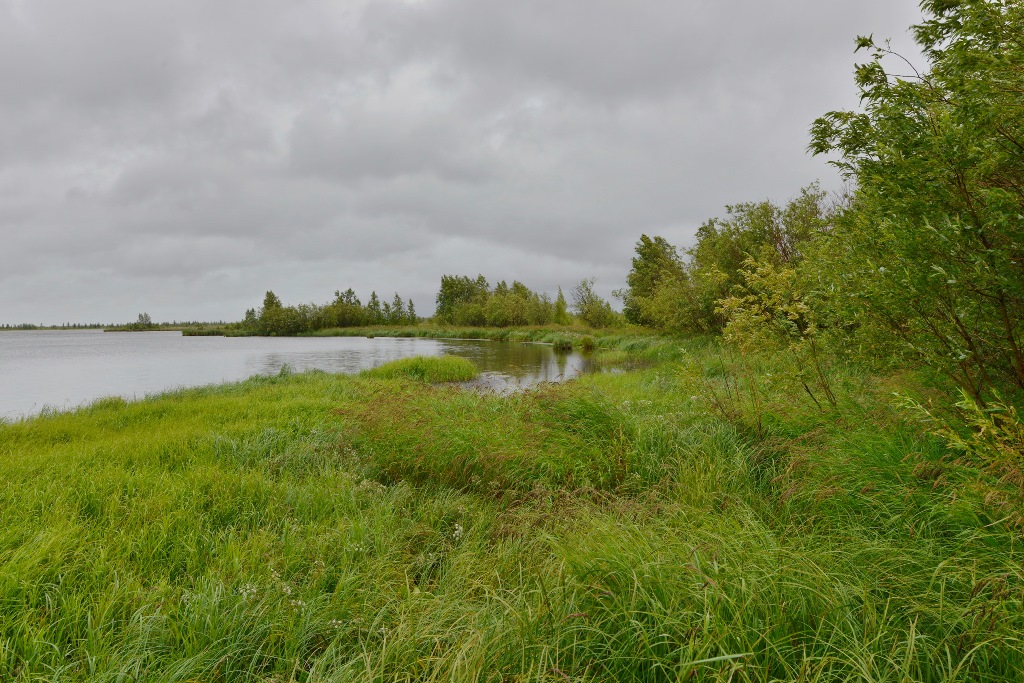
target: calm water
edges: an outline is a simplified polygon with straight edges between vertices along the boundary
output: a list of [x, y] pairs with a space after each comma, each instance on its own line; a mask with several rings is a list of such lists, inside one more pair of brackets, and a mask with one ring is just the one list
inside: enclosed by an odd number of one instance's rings
[[318, 369], [330, 372], [353, 373], [396, 359], [416, 355], [459, 355], [473, 360], [484, 374], [476, 384], [502, 391], [571, 378], [589, 369], [589, 360], [577, 353], [557, 353], [548, 345], [452, 340], [339, 337], [312, 338], [206, 337], [184, 337], [174, 332], [105, 333], [100, 331], [16, 331], [0, 333], [0, 417], [11, 419], [37, 413], [45, 406], [65, 410], [108, 395], [137, 398], [171, 389], [240, 380], [258, 374], [277, 374], [285, 364], [295, 371]]

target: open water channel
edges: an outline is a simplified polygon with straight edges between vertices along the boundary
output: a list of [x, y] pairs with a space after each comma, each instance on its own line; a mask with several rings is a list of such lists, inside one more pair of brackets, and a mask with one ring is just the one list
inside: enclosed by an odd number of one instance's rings
[[67, 410], [106, 396], [120, 396], [130, 399], [179, 388], [236, 381], [260, 374], [277, 374], [285, 366], [296, 372], [314, 369], [337, 373], [354, 373], [400, 358], [419, 355], [432, 356], [451, 354], [471, 359], [483, 373], [475, 385], [500, 391], [516, 390], [545, 382], [563, 381], [590, 370], [591, 361], [577, 352], [556, 352], [550, 345], [467, 340], [444, 340], [413, 338], [320, 337], [312, 338], [220, 337], [185, 337], [177, 332], [106, 333], [101, 331], [0, 331], [0, 419], [15, 419], [39, 413], [43, 409]]

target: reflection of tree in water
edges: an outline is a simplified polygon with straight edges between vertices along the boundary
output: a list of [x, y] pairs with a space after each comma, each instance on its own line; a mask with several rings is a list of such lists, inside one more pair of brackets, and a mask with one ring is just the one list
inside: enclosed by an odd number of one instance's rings
[[559, 381], [565, 379], [565, 375], [567, 367], [568, 354], [553, 352], [544, 356], [538, 367], [538, 372], [534, 373], [532, 378], [535, 383], [543, 381]]
[[[436, 340], [380, 338], [374, 339], [352, 338], [337, 338], [330, 340], [325, 339], [309, 340], [321, 347], [279, 351], [259, 351], [251, 353], [244, 363], [249, 375], [255, 374], [270, 375], [279, 373], [284, 366], [297, 373], [314, 369], [337, 373], [354, 374], [390, 361], [412, 356], [435, 356], [443, 353], [443, 348]], [[282, 343], [293, 343], [295, 339], [287, 339]], [[331, 340], [343, 346], [331, 346]]]
[[463, 341], [450, 343], [445, 352], [466, 357], [474, 361], [485, 376], [475, 384], [500, 391], [533, 386], [542, 382], [555, 382], [569, 379], [592, 370], [592, 360], [577, 352], [556, 352], [550, 345], [526, 343], [480, 342]]
[[445, 341], [418, 339], [350, 339], [343, 348], [302, 349], [274, 351], [267, 350], [250, 356], [246, 363], [249, 374], [277, 375], [285, 365], [296, 373], [315, 368], [329, 372], [352, 373], [390, 361], [409, 356], [450, 354], [471, 359], [487, 377], [487, 386], [531, 387], [542, 382], [554, 382], [570, 379], [591, 370], [592, 360], [577, 352], [557, 352], [549, 345], [524, 343], [450, 340]]

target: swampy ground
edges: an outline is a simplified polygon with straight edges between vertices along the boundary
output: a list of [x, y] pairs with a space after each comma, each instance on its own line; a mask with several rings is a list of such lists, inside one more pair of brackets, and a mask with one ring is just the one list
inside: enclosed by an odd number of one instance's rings
[[[133, 402], [108, 398], [83, 409], [0, 424], [0, 681], [1009, 681], [1024, 671], [1024, 599], [1019, 531], [1008, 528], [944, 475], [945, 446], [893, 403], [894, 390], [927, 399], [929, 384], [916, 375], [878, 377], [849, 369], [832, 378], [838, 405], [822, 407], [787, 385], [764, 382], [752, 409], [726, 409], [730, 376], [715, 341], [598, 336], [598, 361], [621, 369], [502, 397], [442, 382], [466, 377], [467, 369], [419, 362], [355, 377], [308, 372], [172, 393]], [[772, 359], [762, 358], [752, 370], [771, 377]]]

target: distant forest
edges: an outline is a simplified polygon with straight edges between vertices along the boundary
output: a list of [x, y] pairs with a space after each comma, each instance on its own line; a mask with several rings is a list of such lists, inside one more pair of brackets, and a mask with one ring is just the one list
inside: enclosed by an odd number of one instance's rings
[[418, 318], [412, 300], [404, 301], [396, 292], [391, 302], [380, 300], [374, 291], [365, 305], [350, 287], [345, 292], [337, 291], [333, 300], [323, 305], [303, 304], [286, 307], [272, 291], [267, 291], [260, 309], [248, 309], [239, 327], [247, 333], [259, 335], [295, 335], [328, 328], [382, 325], [396, 325], [417, 324]]
[[[870, 37], [858, 38], [857, 49], [868, 56], [855, 72], [863, 109], [827, 113], [812, 125], [810, 152], [832, 155], [851, 189], [832, 197], [813, 184], [782, 204], [765, 201], [729, 205], [723, 218], [710, 218], [699, 228], [694, 245], [682, 250], [659, 236], [640, 235], [625, 288], [616, 293], [624, 305], [621, 315], [595, 293], [590, 279], [572, 288], [568, 302], [560, 290], [554, 299], [519, 282], [490, 284], [483, 276], [444, 275], [436, 299], [435, 322], [453, 325], [497, 326], [581, 324], [596, 328], [632, 325], [668, 333], [720, 335], [735, 350], [772, 350], [793, 360], [793, 372], [815, 396], [830, 397], [828, 366], [851, 359], [892, 366], [928, 366], [953, 379], [967, 397], [984, 405], [1000, 396], [1024, 396], [1024, 122], [1021, 105], [1024, 88], [1024, 58], [1019, 7], [986, 2], [924, 3], [931, 18], [915, 28], [916, 38], [929, 62], [928, 71], [896, 76], [883, 63], [900, 57]], [[261, 309], [248, 311], [242, 326], [255, 334], [294, 334], [331, 326], [417, 323], [412, 306], [396, 294], [392, 303], [381, 303], [374, 294], [364, 306], [350, 290], [325, 305], [284, 306], [269, 292]]]
[[[809, 151], [832, 156], [850, 188], [841, 195], [830, 195], [814, 184], [797, 191], [788, 202], [755, 201], [727, 206], [723, 217], [710, 218], [699, 227], [693, 245], [682, 249], [660, 236], [639, 235], [625, 287], [615, 293], [623, 305], [621, 314], [595, 292], [593, 280], [587, 278], [565, 293], [536, 291], [520, 281], [490, 283], [483, 275], [442, 275], [432, 323], [461, 326], [511, 326], [578, 325], [594, 328], [639, 327], [662, 333], [716, 335], [737, 351], [770, 350], [793, 360], [793, 372], [813, 395], [829, 398], [829, 366], [854, 359], [890, 367], [928, 367], [953, 380], [968, 398], [981, 404], [1024, 395], [1024, 91], [1024, 59], [1019, 6], [988, 2], [924, 3], [929, 19], [915, 28], [915, 36], [928, 62], [928, 70], [900, 76], [886, 70], [887, 60], [902, 59], [870, 37], [857, 38], [857, 50], [867, 56], [855, 71], [862, 109], [827, 113], [812, 124]], [[374, 291], [365, 303], [349, 288], [324, 304], [286, 305], [271, 291], [261, 305], [227, 327], [230, 334], [293, 335], [338, 327], [421, 324], [414, 303], [398, 294], [384, 301]], [[149, 328], [142, 316], [127, 328]]]

